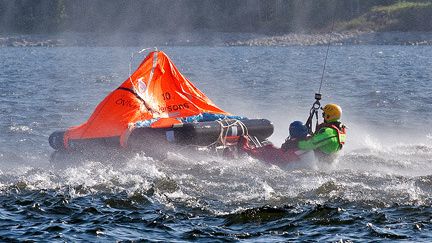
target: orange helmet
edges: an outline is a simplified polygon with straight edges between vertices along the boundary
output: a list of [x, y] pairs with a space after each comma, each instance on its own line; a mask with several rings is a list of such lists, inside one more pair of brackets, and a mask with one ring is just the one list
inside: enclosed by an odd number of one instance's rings
[[336, 104], [327, 104], [323, 109], [323, 117], [325, 122], [329, 122], [338, 121], [340, 118], [342, 114], [342, 110], [340, 106]]

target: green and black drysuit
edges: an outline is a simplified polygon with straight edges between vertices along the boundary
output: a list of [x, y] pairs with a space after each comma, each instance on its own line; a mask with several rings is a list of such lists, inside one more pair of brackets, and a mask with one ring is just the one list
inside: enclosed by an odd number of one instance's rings
[[298, 148], [302, 150], [315, 150], [323, 153], [328, 155], [333, 154], [339, 151], [342, 147], [345, 142], [346, 136], [345, 130], [345, 126], [338, 122], [330, 122], [332, 123], [324, 124], [310, 139], [301, 141], [298, 142]]

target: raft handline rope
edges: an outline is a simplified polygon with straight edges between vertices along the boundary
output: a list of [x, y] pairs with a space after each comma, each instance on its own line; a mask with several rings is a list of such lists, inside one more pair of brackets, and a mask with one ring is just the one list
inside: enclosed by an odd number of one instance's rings
[[[249, 136], [247, 127], [244, 123], [239, 120], [235, 119], [231, 124], [229, 122], [233, 121], [233, 120], [233, 119], [225, 119], [223, 120], [217, 120], [221, 127], [221, 131], [219, 136], [217, 140], [209, 146], [215, 144], [220, 141], [223, 146], [226, 146], [226, 137], [228, 136], [229, 128], [239, 125], [242, 130], [244, 136]], [[226, 122], [226, 125], [223, 124], [223, 122]]]
[[[213, 142], [208, 145], [204, 146], [200, 145], [195, 145], [191, 144], [184, 146], [176, 151], [180, 151], [184, 150], [189, 147], [200, 148], [211, 148], [211, 147], [219, 144], [226, 148], [227, 146], [226, 142], [226, 138], [228, 134], [229, 128], [233, 126], [239, 125], [241, 128], [244, 136], [250, 137], [249, 132], [247, 127], [242, 121], [235, 119], [224, 119], [220, 120], [216, 120], [219, 124], [221, 128], [218, 138]], [[215, 149], [217, 155], [219, 155], [218, 151], [219, 150]], [[233, 121], [235, 122], [230, 123], [228, 122]], [[223, 123], [226, 122], [226, 124]]]
[[[248, 136], [249, 136], [247, 127], [244, 123], [239, 120], [235, 119], [223, 119], [221, 120], [216, 120], [216, 121], [220, 126], [221, 129], [219, 135], [215, 141], [205, 146], [199, 145], [195, 145], [191, 144], [186, 146], [179, 150], [180, 151], [186, 149], [187, 147], [204, 148], [211, 148], [211, 147], [216, 145], [217, 146], [219, 144], [224, 146], [222, 147], [227, 147], [226, 144], [226, 138], [228, 135], [229, 128], [233, 126], [239, 125], [243, 131], [243, 135]], [[217, 153], [217, 149], [215, 149], [216, 153]], [[225, 122], [226, 124], [223, 123]], [[231, 122], [233, 123], [228, 123]]]
[[[203, 146], [201, 145], [188, 145], [186, 146], [197, 147], [207, 147], [207, 148], [217, 144], [219, 143], [225, 146], [226, 144], [226, 138], [228, 135], [229, 128], [238, 125], [240, 126], [243, 132], [243, 135], [248, 136], [249, 136], [248, 129], [246, 125], [242, 122], [240, 120], [234, 119], [223, 119], [221, 120], [216, 120], [216, 122], [220, 125], [221, 129], [218, 138], [213, 142], [208, 145]], [[232, 124], [228, 122], [233, 121]], [[226, 122], [226, 124], [223, 123]]]

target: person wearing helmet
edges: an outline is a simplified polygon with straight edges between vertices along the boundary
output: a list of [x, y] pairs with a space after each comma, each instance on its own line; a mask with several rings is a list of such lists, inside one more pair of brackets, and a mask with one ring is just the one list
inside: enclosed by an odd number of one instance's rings
[[297, 149], [297, 143], [301, 140], [303, 140], [307, 138], [308, 134], [308, 130], [306, 126], [300, 121], [295, 121], [290, 124], [289, 129], [289, 133], [290, 135], [285, 141], [280, 148], [286, 151], [289, 149]]
[[298, 142], [298, 148], [302, 150], [315, 150], [320, 155], [329, 155], [334, 154], [341, 150], [345, 142], [346, 136], [346, 130], [345, 126], [339, 121], [342, 114], [342, 110], [340, 106], [336, 104], [327, 104], [323, 109], [323, 114], [324, 122], [318, 126], [315, 133], [309, 139]]
[[252, 157], [268, 163], [273, 164], [280, 166], [283, 166], [291, 162], [298, 161], [302, 160], [302, 156], [306, 151], [302, 151], [297, 148], [297, 143], [302, 140], [306, 139], [308, 135], [308, 131], [306, 126], [300, 121], [296, 121], [291, 123], [289, 129], [290, 135], [282, 145], [280, 149], [271, 144], [267, 144], [263, 146], [259, 146], [255, 147], [249, 145], [249, 141], [247, 137], [242, 137], [240, 144], [241, 145], [240, 149], [245, 152]]

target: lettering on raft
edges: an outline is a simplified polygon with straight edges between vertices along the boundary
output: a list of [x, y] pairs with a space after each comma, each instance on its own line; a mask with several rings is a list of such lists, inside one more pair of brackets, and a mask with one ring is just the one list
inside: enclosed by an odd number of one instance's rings
[[133, 103], [131, 99], [128, 99], [120, 98], [115, 101], [116, 106], [117, 105], [118, 105], [131, 108], [134, 109], [139, 109], [139, 106], [137, 104]]
[[[159, 111], [162, 112], [167, 112], [169, 113], [174, 111], [178, 111], [184, 109], [189, 109], [190, 107], [188, 102], [186, 102], [182, 104], [177, 104], [165, 106], [166, 107], [159, 106]], [[171, 100], [172, 96], [170, 93], [171, 92], [164, 92], [162, 95], [163, 100], [166, 101]]]
[[163, 107], [159, 106], [160, 113], [161, 112], [171, 112], [180, 110], [184, 109], [188, 109], [190, 108], [189, 103], [185, 102], [187, 103], [179, 104], [170, 105]]

